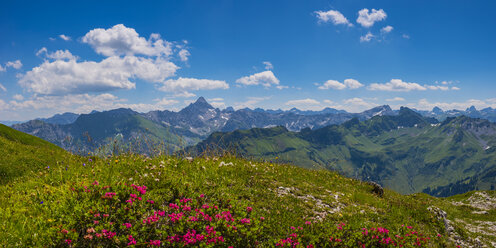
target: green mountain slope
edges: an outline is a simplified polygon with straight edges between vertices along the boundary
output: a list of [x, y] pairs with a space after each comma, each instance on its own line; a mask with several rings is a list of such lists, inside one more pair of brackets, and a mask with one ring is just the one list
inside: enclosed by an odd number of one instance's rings
[[116, 109], [114, 110], [80, 115], [73, 124], [61, 125], [52, 124], [37, 120], [15, 125], [14, 128], [37, 136], [70, 151], [82, 154], [93, 152], [98, 149], [104, 153], [118, 152], [118, 150], [152, 153], [157, 150], [161, 151], [170, 152], [195, 143], [199, 141], [199, 136], [182, 129], [162, 125], [147, 119], [138, 113], [128, 109]]
[[36, 172], [48, 166], [52, 166], [56, 164], [62, 156], [67, 154], [64, 150], [48, 142], [41, 139], [10, 128], [4, 125], [0, 124], [0, 184], [4, 184], [14, 179], [22, 176], [29, 172]]
[[[446, 199], [420, 194], [405, 196], [386, 189], [382, 197], [373, 192], [375, 186], [353, 179], [349, 179], [329, 170], [309, 170], [289, 165], [250, 161], [231, 157], [209, 157], [192, 160], [169, 156], [147, 157], [133, 154], [114, 157], [57, 157], [64, 160], [30, 177], [0, 186], [0, 247], [112, 247], [133, 244], [137, 246], [152, 246], [159, 241], [162, 246], [179, 247], [196, 247], [200, 245], [207, 247], [271, 247], [282, 244], [298, 247], [356, 247], [363, 243], [366, 247], [386, 247], [392, 244], [401, 244], [405, 247], [452, 247], [456, 245], [466, 246], [481, 243], [488, 245], [496, 241], [490, 227], [479, 223], [493, 223], [496, 218], [496, 196], [494, 191], [471, 193]], [[479, 205], [479, 197], [490, 199], [489, 204]]]
[[441, 196], [452, 195], [478, 189], [493, 189], [496, 181], [493, 171], [496, 166], [496, 155], [494, 151], [496, 143], [496, 125], [485, 120], [462, 117], [448, 119], [440, 124], [431, 119], [427, 119], [406, 108], [402, 108], [397, 116], [376, 116], [364, 122], [353, 119], [341, 125], [334, 125], [315, 130], [305, 129], [300, 132], [290, 132], [280, 127], [264, 130], [256, 129], [226, 133], [216, 133], [187, 151], [193, 154], [199, 154], [212, 150], [229, 148], [244, 156], [269, 160], [277, 160], [308, 168], [324, 168], [339, 171], [347, 176], [374, 181], [402, 193], [425, 192]]

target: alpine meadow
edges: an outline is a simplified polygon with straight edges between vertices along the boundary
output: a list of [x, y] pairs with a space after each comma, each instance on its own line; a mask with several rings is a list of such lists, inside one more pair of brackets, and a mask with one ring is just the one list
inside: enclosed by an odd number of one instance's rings
[[0, 247], [210, 247], [239, 248], [285, 247], [298, 248], [342, 247], [372, 248], [377, 247], [496, 247], [496, 32], [495, 2], [452, 0], [426, 1], [363, 0], [183, 1], [17, 1], [5, 0], [0, 10]]

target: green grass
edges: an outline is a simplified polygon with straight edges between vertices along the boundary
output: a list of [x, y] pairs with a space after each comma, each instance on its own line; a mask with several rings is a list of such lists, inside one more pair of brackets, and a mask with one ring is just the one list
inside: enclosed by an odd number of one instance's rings
[[[495, 210], [486, 215], [474, 215], [463, 206], [454, 206], [451, 201], [465, 201], [471, 195], [462, 195], [447, 199], [431, 197], [425, 194], [403, 195], [386, 189], [384, 198], [371, 193], [372, 186], [361, 181], [347, 178], [328, 170], [309, 170], [291, 165], [241, 159], [233, 156], [198, 158], [192, 161], [179, 157], [169, 156], [148, 157], [134, 154], [102, 157], [90, 156], [84, 157], [68, 154], [39, 139], [5, 129], [1, 138], [13, 155], [1, 161], [12, 168], [31, 168], [27, 170], [12, 170], [10, 179], [0, 186], [0, 247], [36, 247], [69, 246], [63, 241], [71, 239], [75, 247], [91, 246], [84, 237], [89, 228], [114, 230], [117, 234], [116, 242], [123, 246], [128, 241], [126, 231], [119, 227], [123, 223], [133, 221], [133, 236], [138, 240], [137, 247], [144, 247], [149, 240], [165, 235], [186, 230], [188, 221], [176, 227], [167, 222], [153, 229], [140, 229], [139, 222], [151, 214], [151, 207], [133, 208], [132, 214], [121, 210], [128, 207], [123, 201], [131, 191], [125, 184], [147, 185], [146, 197], [155, 201], [153, 209], [166, 209], [169, 203], [178, 202], [183, 198], [199, 199], [199, 194], [204, 194], [206, 201], [233, 212], [237, 220], [247, 217], [252, 219], [252, 224], [240, 225], [238, 234], [222, 229], [223, 234], [229, 242], [234, 242], [235, 247], [245, 246], [272, 247], [292, 233], [298, 234], [302, 245], [315, 244], [325, 247], [356, 247], [358, 241], [363, 242], [362, 228], [383, 227], [389, 229], [391, 233], [403, 235], [409, 226], [432, 239], [424, 246], [431, 247], [452, 247], [447, 240], [443, 222], [438, 220], [426, 209], [430, 206], [436, 206], [448, 212], [448, 218], [464, 220], [471, 223], [477, 220], [495, 220]], [[118, 223], [117, 227], [93, 225], [93, 214], [100, 210], [111, 214], [112, 221]], [[108, 190], [118, 193], [114, 202], [104, 200], [99, 195], [104, 185], [111, 186]], [[477, 236], [467, 231], [462, 222], [455, 222], [456, 229], [465, 237]], [[111, 247], [117, 244], [106, 240], [94, 247]], [[342, 243], [329, 242], [329, 237], [342, 238]], [[84, 185], [96, 191], [86, 194], [83, 190]], [[494, 237], [486, 235], [483, 242], [495, 241]], [[341, 222], [347, 224], [343, 230], [336, 229]], [[249, 214], [242, 210], [249, 206], [254, 210]], [[34, 167], [30, 159], [40, 163]], [[299, 225], [303, 230], [291, 230]], [[91, 184], [99, 181], [100, 188]], [[264, 216], [265, 221], [255, 221]]]
[[22, 176], [29, 172], [36, 172], [47, 166], [55, 166], [59, 159], [65, 156], [69, 156], [69, 153], [58, 147], [50, 143], [30, 135], [12, 129], [0, 123], [0, 184], [4, 184], [9, 182], [14, 179]]

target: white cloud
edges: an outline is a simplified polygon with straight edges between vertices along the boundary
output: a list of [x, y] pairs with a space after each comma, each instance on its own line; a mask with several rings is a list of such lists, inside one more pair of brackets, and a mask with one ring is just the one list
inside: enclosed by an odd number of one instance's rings
[[169, 99], [164, 98], [160, 99], [156, 99], [153, 101], [157, 102], [153, 105], [160, 106], [166, 106], [176, 104], [180, 101], [178, 101], [173, 99]]
[[78, 57], [73, 55], [70, 51], [66, 50], [58, 50], [54, 52], [50, 53], [48, 53], [48, 51], [46, 47], [42, 47], [41, 49], [36, 52], [36, 56], [40, 56], [44, 55], [47, 58], [58, 60], [62, 60], [67, 59], [72, 60], [70, 59], [74, 59], [76, 60], [80, 58]]
[[265, 65], [265, 69], [268, 70], [272, 70], [274, 68], [271, 62], [267, 61], [264, 61], [263, 64]]
[[6, 63], [6, 67], [11, 67], [15, 69], [20, 69], [22, 66], [22, 64], [20, 60], [16, 60], [14, 61], [10, 61]]
[[192, 93], [185, 91], [181, 92], [178, 92], [174, 94], [174, 97], [188, 98], [195, 97], [196, 95]]
[[10, 107], [9, 106], [6, 102], [1, 99], [0, 100], [0, 111], [6, 110]]
[[7, 90], [1, 83], [0, 85], [0, 90], [4, 91], [5, 93]]
[[82, 38], [82, 41], [91, 45], [96, 52], [105, 56], [126, 55], [133, 55], [138, 54], [150, 56], [168, 56], [172, 53], [171, 44], [167, 41], [160, 39], [160, 34], [152, 34], [148, 40], [143, 37], [140, 37], [138, 33], [132, 28], [127, 27], [122, 24], [118, 24], [108, 29], [97, 28], [90, 31]]
[[424, 85], [427, 89], [434, 90], [439, 90], [446, 91], [450, 89], [448, 86], [431, 85]]
[[352, 113], [362, 112], [363, 111], [374, 107], [378, 105], [377, 103], [367, 101], [366, 99], [360, 98], [348, 98], [350, 99], [345, 99], [343, 100], [339, 103], [332, 103], [328, 104], [328, 107], [334, 108], [336, 109], [345, 110]]
[[384, 20], [387, 16], [383, 9], [379, 9], [381, 10], [372, 9], [370, 13], [368, 9], [364, 8], [358, 12], [359, 16], [356, 21], [364, 27], [368, 28], [374, 25], [375, 22]]
[[280, 90], [289, 88], [289, 86], [278, 85], [278, 86], [275, 87]]
[[67, 36], [63, 34], [59, 35], [59, 37], [65, 41], [67, 41], [71, 40], [71, 37]]
[[210, 98], [212, 99], [208, 99], [208, 101], [213, 107], [222, 109], [226, 107], [225, 102], [224, 104], [224, 99], [222, 98]]
[[39, 66], [32, 69], [20, 77], [19, 84], [29, 91], [40, 94], [52, 94], [57, 95], [71, 93], [99, 92], [118, 89], [131, 89], [135, 88], [135, 84], [129, 80], [136, 78], [151, 82], [162, 82], [167, 78], [173, 76], [178, 67], [171, 62], [158, 58], [154, 59], [131, 56], [120, 57], [114, 56], [105, 59], [100, 62], [86, 61], [82, 62], [78, 62], [74, 59], [65, 60], [45, 61]]
[[410, 36], [408, 34], [404, 34], [401, 36], [405, 39], [410, 39]]
[[252, 109], [256, 107], [258, 103], [269, 99], [272, 97], [247, 97], [247, 101], [241, 102], [237, 102], [234, 104], [234, 108], [237, 109], [248, 108], [252, 108]]
[[39, 113], [47, 113], [47, 115], [52, 115], [56, 113], [66, 112], [83, 113], [87, 113], [93, 110], [101, 111], [119, 108], [129, 108], [139, 112], [145, 112], [164, 108], [171, 105], [178, 104], [177, 100], [164, 98], [160, 99], [154, 99], [152, 103], [127, 103], [127, 99], [120, 99], [116, 96], [108, 93], [96, 95], [84, 94], [74, 94], [62, 96], [34, 96], [30, 99], [24, 101], [20, 100], [14, 101], [10, 101], [5, 108], [17, 112], [21, 111], [26, 112], [30, 112], [35, 117], [40, 117]]
[[285, 105], [292, 106], [290, 107], [295, 107], [302, 110], [308, 110], [312, 109], [321, 108], [321, 103], [318, 101], [314, 99], [306, 98], [308, 99], [291, 100], [286, 102]]
[[185, 49], [181, 49], [178, 53], [180, 60], [184, 62], [188, 61], [188, 57], [191, 55], [189, 51]]
[[[392, 79], [391, 81], [383, 84], [378, 83], [374, 83], [370, 85], [369, 85], [368, 89], [370, 90], [385, 91], [393, 91], [406, 92], [416, 90], [424, 91], [427, 90], [437, 90], [446, 91], [450, 90], [450, 87], [441, 85], [426, 85], [428, 84], [421, 85], [417, 83], [415, 83], [405, 82], [400, 79]], [[459, 88], [455, 87], [451, 87], [451, 90], [459, 90]]]
[[224, 99], [222, 98], [212, 98], [208, 99], [208, 101], [224, 101]]
[[42, 47], [41, 49], [36, 52], [36, 56], [40, 56], [40, 55], [48, 53], [47, 52], [47, 48], [46, 47]]
[[47, 53], [47, 58], [49, 58], [57, 60], [62, 60], [66, 59], [73, 60], [79, 59], [77, 58], [79, 57], [72, 55], [72, 53], [67, 50], [58, 50], [52, 53]]
[[24, 97], [23, 96], [19, 94], [15, 94], [12, 98], [16, 100], [20, 101], [24, 100]]
[[389, 33], [394, 29], [393, 27], [388, 25], [389, 26], [386, 26], [381, 29], [381, 33], [385, 33], [383, 34]]
[[328, 80], [322, 85], [317, 88], [320, 89], [333, 89], [342, 90], [346, 88], [346, 85], [335, 80]]
[[343, 83], [338, 82], [340, 81], [333, 80], [329, 80], [325, 82], [325, 83], [318, 87], [318, 89], [322, 89], [323, 90], [328, 89], [332, 89], [343, 90], [347, 88], [350, 89], [355, 89], [359, 88], [363, 86], [360, 82], [354, 79], [345, 79]]
[[365, 35], [360, 37], [360, 42], [369, 42], [375, 37], [370, 31]]
[[188, 91], [193, 90], [205, 90], [224, 89], [228, 89], [229, 85], [225, 81], [217, 80], [202, 79], [190, 78], [184, 78], [180, 77], [177, 79], [170, 79], [164, 82], [162, 86], [158, 89], [162, 91], [172, 92], [176, 92], [184, 94], [189, 95]]
[[272, 71], [268, 70], [263, 72], [253, 74], [253, 75], [243, 77], [236, 80], [236, 83], [246, 85], [262, 85], [266, 87], [270, 87], [272, 85], [279, 85], [279, 81], [275, 76]]
[[347, 87], [347, 88], [351, 89], [355, 89], [359, 88], [363, 86], [363, 84], [362, 84], [358, 81], [354, 79], [346, 79], [345, 78], [344, 83]]
[[353, 26], [343, 14], [338, 11], [334, 10], [331, 10], [327, 11], [315, 11], [316, 14], [319, 21], [325, 23], [331, 21], [335, 25], [344, 25]]
[[393, 97], [395, 98], [386, 99], [386, 101], [392, 102], [401, 101], [405, 101], [405, 99], [401, 97]]
[[6, 71], [6, 69], [4, 66], [3, 68], [1, 64], [0, 66], [0, 72], [5, 71]]
[[413, 83], [405, 82], [400, 79], [392, 79], [391, 81], [383, 84], [375, 83], [371, 84], [368, 88], [369, 90], [388, 91], [401, 91], [406, 92], [414, 90], [426, 90], [426, 88], [416, 83]]

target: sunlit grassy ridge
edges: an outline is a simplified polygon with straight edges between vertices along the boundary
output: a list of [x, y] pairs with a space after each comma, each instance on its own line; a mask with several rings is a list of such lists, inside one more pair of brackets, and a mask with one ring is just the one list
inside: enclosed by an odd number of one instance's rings
[[[0, 247], [48, 247], [52, 246], [69, 247], [107, 247], [131, 245], [141, 247], [149, 246], [160, 240], [162, 246], [182, 247], [185, 243], [170, 241], [176, 238], [181, 240], [193, 230], [208, 238], [216, 237], [216, 243], [201, 243], [206, 247], [272, 247], [278, 245], [295, 245], [299, 247], [355, 247], [362, 243], [367, 247], [386, 246], [405, 240], [405, 246], [420, 243], [427, 247], [450, 247], [444, 223], [426, 208], [436, 206], [448, 212], [448, 218], [459, 218], [471, 223], [477, 220], [494, 220], [496, 216], [494, 209], [483, 215], [472, 214], [470, 207], [452, 205], [449, 200], [436, 198], [423, 194], [405, 196], [386, 189], [383, 198], [371, 192], [373, 187], [366, 183], [341, 176], [337, 173], [325, 170], [309, 170], [290, 165], [240, 159], [233, 156], [198, 158], [193, 160], [172, 156], [149, 157], [133, 154], [106, 157], [62, 155], [52, 155], [52, 160], [45, 160], [35, 169], [0, 186]], [[201, 219], [197, 222], [188, 221], [196, 209], [206, 212], [205, 204], [219, 209], [208, 209], [213, 221]], [[457, 232], [465, 238], [477, 236], [466, 230], [462, 222], [453, 222]], [[232, 214], [232, 223], [214, 216], [224, 212]], [[21, 155], [31, 152], [21, 143], [14, 145]], [[24, 166], [21, 160], [3, 160], [13, 167]], [[175, 223], [170, 214], [185, 215]], [[489, 242], [494, 236], [477, 234]], [[454, 201], [463, 201], [467, 196], [458, 196]], [[380, 239], [371, 238], [372, 232], [376, 234]], [[180, 209], [176, 209], [169, 204], [177, 204]], [[198, 241], [190, 246], [196, 246], [202, 242]], [[189, 206], [193, 210], [183, 210]]]
[[28, 172], [36, 171], [46, 166], [54, 164], [64, 156], [69, 155], [66, 151], [48, 142], [30, 135], [12, 129], [4, 125], [0, 124], [0, 184], [6, 183], [15, 178], [23, 175]]

